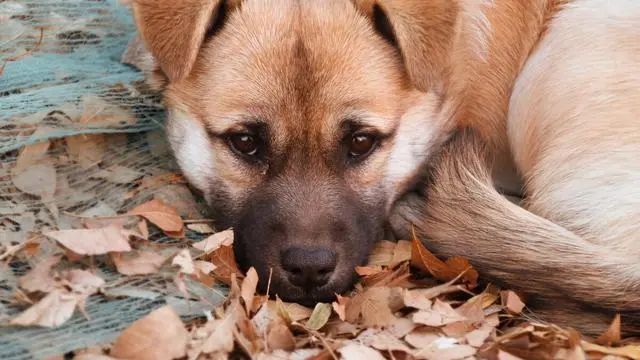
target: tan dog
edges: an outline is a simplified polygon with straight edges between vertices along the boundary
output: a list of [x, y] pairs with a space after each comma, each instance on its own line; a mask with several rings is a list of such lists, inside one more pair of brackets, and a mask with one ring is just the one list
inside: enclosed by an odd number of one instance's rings
[[[390, 218], [398, 235], [406, 236], [411, 223], [417, 225], [428, 246], [444, 256], [464, 254], [487, 276], [531, 295], [530, 303], [544, 311], [562, 313], [585, 331], [598, 331], [615, 311], [625, 312], [625, 319], [640, 309], [640, 244], [635, 243], [640, 225], [640, 71], [640, 4], [632, 0], [584, 0], [564, 1], [542, 0], [228, 0], [135, 0], [134, 11], [141, 34], [159, 66], [155, 77], [163, 87], [169, 114], [167, 129], [176, 157], [190, 182], [204, 193], [222, 227], [236, 227], [236, 253], [242, 267], [255, 266], [265, 284], [271, 271], [273, 293], [300, 302], [326, 301], [351, 286], [354, 266], [364, 262], [373, 243], [382, 237], [384, 223]], [[528, 211], [511, 204], [495, 191], [485, 156], [497, 159], [494, 176], [501, 190], [518, 194], [523, 189]], [[437, 158], [428, 187], [421, 181], [428, 159]], [[478, 135], [467, 133], [454, 137], [433, 157], [456, 128], [472, 127]], [[587, 311], [589, 315], [572, 318], [578, 311]]]

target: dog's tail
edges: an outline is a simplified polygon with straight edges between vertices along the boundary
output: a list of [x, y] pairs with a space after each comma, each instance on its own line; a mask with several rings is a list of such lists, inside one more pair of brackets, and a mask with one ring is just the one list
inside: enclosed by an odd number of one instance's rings
[[628, 322], [640, 321], [640, 261], [621, 250], [589, 242], [557, 224], [538, 216], [511, 202], [496, 191], [493, 185], [485, 145], [472, 131], [466, 130], [456, 135], [443, 149], [434, 165], [432, 176], [426, 195], [426, 219], [415, 219], [428, 246], [445, 255], [464, 255], [483, 273], [492, 279], [499, 279], [509, 286], [531, 296], [532, 300], [572, 302], [576, 308], [585, 307], [603, 309], [603, 319], [615, 312], [627, 313]]

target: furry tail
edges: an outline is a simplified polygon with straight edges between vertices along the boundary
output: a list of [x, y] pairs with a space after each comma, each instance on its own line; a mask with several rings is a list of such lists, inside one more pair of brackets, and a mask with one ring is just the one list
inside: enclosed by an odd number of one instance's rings
[[[496, 191], [492, 183], [487, 151], [482, 141], [473, 132], [466, 130], [456, 135], [444, 148], [434, 163], [432, 178], [424, 196], [416, 197], [400, 204], [397, 214], [407, 223], [415, 224], [428, 247], [437, 253], [447, 256], [460, 255], [467, 257], [478, 270], [490, 279], [526, 294], [531, 305], [549, 309], [556, 314], [564, 312], [556, 306], [565, 306], [567, 312], [587, 312], [601, 314], [598, 319], [579, 319], [578, 324], [583, 330], [592, 330], [595, 322], [606, 324], [612, 313], [621, 312], [628, 325], [640, 326], [640, 261], [611, 248], [589, 242], [571, 232], [512, 203]], [[576, 324], [576, 318], [567, 320]], [[640, 330], [629, 326], [628, 330]]]

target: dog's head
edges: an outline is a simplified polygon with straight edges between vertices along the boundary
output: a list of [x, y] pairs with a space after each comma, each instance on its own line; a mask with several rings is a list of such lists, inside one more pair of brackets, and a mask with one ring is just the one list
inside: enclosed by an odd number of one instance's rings
[[[429, 153], [443, 140], [445, 124], [433, 119], [438, 100], [430, 89], [441, 64], [428, 56], [432, 44], [415, 38], [434, 24], [419, 24], [403, 21], [412, 17], [389, 14], [393, 7], [372, 1], [263, 0], [227, 1], [201, 0], [135, 0], [134, 10], [141, 33], [167, 81], [164, 94], [169, 114], [167, 132], [179, 164], [190, 182], [203, 192], [221, 227], [234, 227], [236, 234], [235, 250], [239, 263], [244, 267], [254, 266], [260, 275], [263, 289], [272, 271], [271, 293], [286, 299], [303, 302], [326, 301], [352, 286], [354, 267], [365, 262], [374, 242], [382, 238], [386, 216], [395, 200], [414, 184]], [[429, 7], [444, 7], [450, 0], [436, 1], [404, 1], [412, 11], [430, 11]], [[433, 45], [434, 59], [442, 59], [441, 49]], [[453, 26], [453, 22], [443, 17], [441, 26]]]

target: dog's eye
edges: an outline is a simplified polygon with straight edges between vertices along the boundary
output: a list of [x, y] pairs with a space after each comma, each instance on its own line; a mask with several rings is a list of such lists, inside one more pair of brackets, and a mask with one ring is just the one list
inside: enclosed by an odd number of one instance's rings
[[368, 134], [354, 134], [351, 139], [349, 146], [349, 155], [354, 158], [359, 158], [363, 157], [367, 155], [372, 151], [375, 146], [377, 142], [376, 138], [372, 135]]
[[236, 134], [230, 135], [228, 141], [232, 149], [238, 153], [243, 155], [252, 156], [257, 154], [259, 146], [258, 140], [252, 135], [248, 134], [240, 133], [242, 134]]

